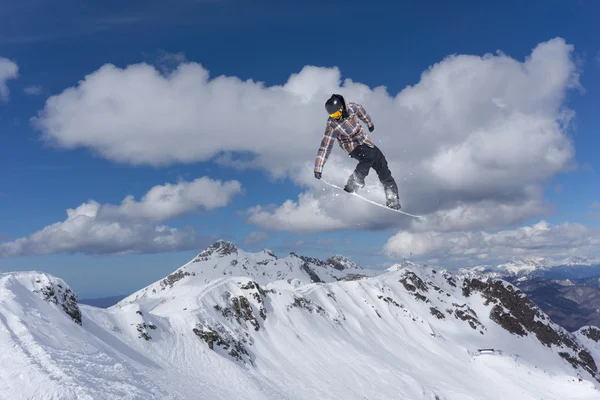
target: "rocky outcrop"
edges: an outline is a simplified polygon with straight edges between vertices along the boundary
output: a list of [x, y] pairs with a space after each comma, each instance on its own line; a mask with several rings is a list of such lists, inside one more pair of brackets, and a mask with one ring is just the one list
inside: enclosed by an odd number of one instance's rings
[[[45, 284], [38, 289], [34, 290], [34, 292], [39, 292], [42, 296], [44, 300], [57, 305], [61, 307], [63, 311], [73, 319], [73, 321], [80, 325], [82, 324], [82, 318], [75, 293], [65, 284], [61, 281], [55, 282], [51, 280], [46, 280]], [[35, 283], [42, 283], [42, 280], [38, 278]]]
[[313, 269], [311, 269], [308, 263], [305, 262], [301, 265], [300, 269], [305, 272], [313, 283], [318, 283], [323, 282], [319, 276], [317, 275]]
[[195, 276], [194, 272], [190, 273], [181, 269], [177, 271], [167, 276], [167, 277], [160, 281], [161, 290], [165, 290], [167, 288], [172, 288], [175, 283], [176, 283], [187, 276]]
[[444, 314], [436, 308], [434, 307], [430, 307], [430, 313], [439, 319], [444, 319], [446, 318]]
[[292, 308], [301, 308], [307, 310], [312, 313], [317, 313], [323, 316], [326, 316], [326, 311], [319, 305], [315, 303], [311, 300], [303, 297], [296, 296], [292, 304], [288, 305], [287, 308], [289, 310]]
[[[258, 283], [251, 280], [245, 283], [238, 283], [240, 288], [248, 295], [233, 296], [229, 292], [225, 294], [226, 301], [228, 302], [228, 306], [224, 307], [219, 305], [215, 305], [215, 309], [221, 312], [223, 316], [229, 319], [235, 319], [238, 324], [243, 324], [243, 321], [249, 322], [257, 332], [260, 328], [259, 318], [266, 321], [267, 316], [264, 304], [264, 299], [268, 293], [262, 289]], [[254, 308], [247, 297], [252, 297], [258, 305], [257, 316]]]
[[268, 292], [270, 293], [274, 292], [273, 290], [267, 291], [262, 288], [258, 283], [253, 281], [250, 281], [244, 284], [239, 287], [244, 290], [249, 291], [249, 293], [259, 305], [259, 314], [264, 321], [267, 318], [266, 311], [264, 304], [264, 298], [266, 298]]
[[[212, 307], [227, 321], [202, 320], [192, 329], [193, 333], [205, 342], [210, 349], [221, 353], [241, 362], [251, 362], [251, 354], [247, 346], [252, 346], [252, 338], [248, 328], [248, 323], [255, 332], [261, 329], [261, 321], [265, 321], [267, 317], [265, 305], [265, 300], [269, 293], [273, 293], [273, 290], [265, 290], [255, 281], [249, 280], [245, 282], [237, 282], [238, 286], [244, 294], [233, 295], [230, 291], [223, 294], [224, 304], [216, 304]], [[239, 326], [226, 325], [226, 322], [234, 322]], [[254, 299], [254, 303], [250, 299]]]
[[300, 256], [293, 252], [290, 252], [290, 256], [298, 258], [303, 262], [300, 266], [300, 269], [309, 276], [310, 281], [313, 283], [319, 283], [324, 282], [313, 268], [311, 268], [311, 265], [316, 265], [314, 266], [325, 268], [330, 266], [326, 263], [316, 258], [305, 256]]
[[428, 292], [429, 288], [421, 278], [411, 271], [406, 271], [403, 276], [399, 281], [409, 293], [413, 296], [418, 300], [423, 301], [429, 303], [430, 301], [424, 293]]
[[148, 329], [156, 329], [156, 326], [152, 324], [142, 323], [138, 323], [136, 326], [137, 331], [139, 332], [139, 336], [137, 337], [145, 339], [147, 341], [153, 338], [148, 334]]
[[[326, 282], [319, 274], [330, 269], [347, 272], [347, 275], [337, 278], [339, 280], [359, 280], [367, 276], [359, 272], [363, 269], [348, 258], [338, 255], [330, 257], [324, 261], [317, 258], [306, 256], [300, 256], [291, 251], [290, 255], [298, 258], [303, 261], [303, 262], [300, 268], [307, 274], [313, 283]], [[323, 269], [325, 271], [319, 271], [319, 269]], [[348, 272], [351, 270], [357, 272]], [[318, 267], [315, 269], [311, 266]]]
[[240, 340], [233, 336], [224, 326], [217, 322], [213, 327], [205, 324], [199, 324], [192, 329], [193, 333], [206, 343], [209, 349], [221, 354], [226, 355], [237, 361], [246, 362], [250, 362], [250, 355], [246, 347], [246, 345], [251, 343], [247, 335]]
[[600, 342], [600, 328], [598, 328], [594, 326], [590, 326], [580, 329], [580, 333], [586, 337], [594, 341], [595, 342]]
[[597, 365], [588, 350], [579, 344], [574, 336], [561, 327], [554, 323], [521, 291], [509, 283], [501, 280], [483, 281], [475, 278], [464, 280], [462, 289], [464, 296], [469, 297], [474, 292], [480, 293], [485, 300], [484, 305], [494, 304], [488, 317], [512, 334], [523, 336], [534, 334], [540, 342], [549, 347], [555, 346], [559, 351], [559, 355], [575, 367], [582, 367], [600, 381]]
[[334, 255], [326, 260], [325, 262], [330, 265], [334, 268], [341, 271], [352, 269], [350, 270], [358, 270], [363, 269], [359, 265], [355, 263], [348, 258], [340, 255]]
[[212, 256], [223, 257], [233, 254], [238, 254], [238, 249], [235, 244], [229, 241], [222, 240], [218, 240], [203, 251], [197, 255], [193, 262], [206, 261]]
[[[439, 308], [434, 306], [435, 303], [448, 305], [444, 307], [445, 312], [456, 319], [464, 321], [473, 329], [484, 335], [486, 328], [480, 321], [475, 311], [469, 307], [466, 303], [460, 304], [455, 302], [448, 304], [447, 299], [453, 295], [442, 288], [432, 281], [427, 278], [427, 274], [420, 275], [409, 269], [405, 269], [402, 273], [399, 281], [403, 286], [406, 291], [416, 299], [430, 305], [429, 310], [430, 314], [441, 320], [446, 319], [446, 315]], [[446, 271], [440, 274], [445, 281], [439, 284], [447, 283], [452, 288], [457, 287], [457, 279], [450, 273]], [[431, 275], [435, 276], [438, 272], [431, 269]]]
[[448, 309], [447, 312], [452, 315], [456, 318], [467, 322], [474, 330], [478, 330], [480, 334], [484, 334], [485, 327], [479, 320], [477, 315], [475, 311], [470, 308], [467, 304], [460, 305], [456, 303], [452, 303], [455, 309]]
[[341, 281], [355, 281], [360, 280], [366, 278], [366, 276], [362, 274], [355, 274], [349, 273], [351, 274], [348, 274], [339, 278], [338, 280]]

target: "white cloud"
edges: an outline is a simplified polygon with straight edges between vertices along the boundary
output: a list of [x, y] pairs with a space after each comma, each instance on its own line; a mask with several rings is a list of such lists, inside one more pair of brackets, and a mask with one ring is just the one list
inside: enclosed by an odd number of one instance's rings
[[[259, 206], [251, 209], [249, 221], [265, 229], [285, 230], [299, 233], [365, 227], [369, 229], [408, 228], [411, 220], [348, 197], [332, 201], [329, 190], [313, 178], [311, 170], [322, 135], [326, 116], [323, 105], [332, 92], [342, 93], [350, 101], [362, 103], [375, 121], [375, 130], [371, 136], [384, 153], [400, 189], [401, 204], [406, 211], [446, 221], [445, 230], [464, 229], [466, 219], [453, 217], [466, 210], [472, 216], [468, 226], [485, 229], [521, 222], [547, 210], [538, 187], [559, 172], [570, 169], [575, 151], [566, 130], [573, 114], [563, 103], [567, 89], [579, 87], [578, 72], [572, 58], [573, 47], [558, 38], [538, 45], [523, 63], [502, 54], [480, 56], [458, 55], [447, 57], [424, 72], [419, 82], [392, 97], [383, 87], [373, 88], [347, 79], [342, 81], [338, 68], [306, 67], [282, 85], [267, 87], [261, 83], [222, 76], [211, 78], [201, 65], [187, 61], [166, 75], [148, 64], [131, 65], [124, 69], [105, 65], [62, 93], [51, 97], [34, 122], [48, 142], [63, 148], [89, 148], [109, 159], [120, 163], [161, 165], [211, 160], [237, 168], [260, 168], [278, 177], [288, 176], [307, 189], [296, 201], [289, 201], [274, 210]], [[336, 146], [324, 170], [324, 177], [342, 185], [356, 164]], [[372, 199], [383, 202], [383, 194], [373, 171], [368, 178]]]
[[484, 228], [488, 230], [500, 229], [507, 225], [514, 225], [534, 217], [552, 212], [552, 208], [546, 205], [542, 198], [542, 189], [536, 186], [523, 187], [520, 193], [509, 193], [499, 197], [466, 203], [454, 204], [448, 209], [442, 209], [428, 216], [425, 221], [419, 220], [414, 221], [412, 227], [416, 231], [422, 232], [427, 231], [458, 231]]
[[241, 193], [241, 184], [237, 181], [222, 182], [213, 180], [207, 177], [202, 177], [190, 182], [180, 182], [176, 184], [167, 184], [155, 186], [148, 191], [138, 203], [132, 196], [127, 196], [120, 205], [105, 205], [99, 211], [99, 216], [106, 219], [120, 219], [124, 218], [136, 220], [164, 221], [183, 216], [201, 207], [210, 210], [226, 206], [236, 194]]
[[28, 236], [9, 242], [0, 243], [0, 256], [35, 255], [61, 253], [114, 254], [131, 253], [149, 253], [197, 248], [206, 243], [208, 239], [197, 235], [193, 228], [171, 228], [162, 224], [153, 225], [153, 222], [163, 222], [195, 211], [201, 207], [212, 209], [225, 206], [241, 189], [237, 180], [223, 183], [203, 177], [191, 182], [181, 182], [175, 185], [169, 184], [152, 187], [138, 203], [130, 196], [126, 197], [120, 205], [100, 204], [95, 201], [86, 202], [74, 209], [67, 209], [67, 219], [48, 226]]
[[24, 88], [24, 92], [29, 95], [39, 95], [43, 93], [43, 87], [39, 85], [32, 85], [34, 86], [29, 86]]
[[310, 194], [301, 194], [298, 203], [291, 200], [286, 201], [283, 205], [274, 211], [262, 206], [257, 206], [248, 210], [249, 215], [248, 222], [268, 230], [281, 231], [291, 231], [302, 234], [309, 234], [327, 230], [339, 230], [351, 227], [348, 223], [339, 218], [332, 217], [323, 212], [319, 205], [319, 201]]
[[551, 225], [544, 220], [531, 226], [525, 226], [515, 229], [490, 233], [482, 231], [472, 232], [439, 232], [435, 231], [423, 232], [400, 232], [389, 239], [384, 248], [384, 252], [390, 257], [397, 258], [406, 257], [410, 255], [421, 258], [434, 258], [446, 261], [453, 260], [469, 260], [476, 265], [481, 259], [503, 261], [509, 257], [517, 257], [534, 256], [563, 258], [573, 255], [590, 255], [595, 256], [600, 254], [600, 230], [573, 223], [564, 223], [560, 225]]
[[265, 232], [261, 232], [253, 231], [246, 236], [244, 240], [244, 244], [247, 245], [254, 245], [265, 241], [270, 236]]
[[17, 64], [10, 60], [6, 58], [0, 57], [0, 99], [4, 101], [8, 101], [10, 92], [6, 82], [11, 79], [16, 79], [18, 76], [18, 68]]
[[592, 210], [588, 212], [586, 214], [587, 219], [588, 218], [600, 218], [600, 202], [596, 201], [595, 201], [588, 207]]
[[331, 246], [333, 245], [338, 241], [334, 238], [317, 238], [316, 240], [316, 244], [322, 246]]

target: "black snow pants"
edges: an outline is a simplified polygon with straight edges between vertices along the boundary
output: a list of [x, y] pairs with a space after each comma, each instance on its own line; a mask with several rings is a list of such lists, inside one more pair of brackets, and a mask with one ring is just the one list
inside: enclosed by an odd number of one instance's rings
[[398, 201], [398, 189], [395, 181], [388, 166], [386, 158], [379, 148], [375, 146], [371, 148], [367, 145], [363, 144], [354, 149], [349, 155], [358, 161], [358, 163], [353, 173], [349, 178], [345, 190], [351, 192], [353, 192], [365, 185], [364, 180], [369, 173], [372, 167], [377, 174], [380, 181], [384, 187], [388, 205], [395, 205]]
[[370, 168], [374, 169], [378, 175], [379, 179], [384, 186], [394, 180], [388, 167], [387, 161], [384, 155], [378, 147], [376, 146], [372, 148], [365, 144], [362, 144], [355, 149], [348, 155], [358, 161], [355, 172], [361, 181], [369, 174]]

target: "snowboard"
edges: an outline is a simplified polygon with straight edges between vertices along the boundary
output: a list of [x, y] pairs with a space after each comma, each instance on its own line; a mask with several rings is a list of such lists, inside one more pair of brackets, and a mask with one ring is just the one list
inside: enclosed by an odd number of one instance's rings
[[401, 210], [396, 210], [386, 206], [386, 205], [382, 204], [366, 198], [362, 196], [355, 192], [353, 193], [346, 192], [343, 188], [327, 181], [322, 178], [320, 180], [326, 184], [330, 186], [340, 190], [347, 194], [353, 195], [358, 197], [370, 203], [383, 208], [387, 209], [387, 210], [399, 213], [416, 218], [420, 219], [424, 219], [424, 217], [408, 213]]

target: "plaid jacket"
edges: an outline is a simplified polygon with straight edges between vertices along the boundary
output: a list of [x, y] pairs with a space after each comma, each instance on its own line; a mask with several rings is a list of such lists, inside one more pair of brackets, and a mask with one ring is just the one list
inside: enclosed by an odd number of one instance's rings
[[371, 147], [376, 146], [365, 132], [359, 120], [364, 121], [368, 127], [374, 126], [370, 117], [361, 104], [349, 103], [347, 105], [348, 117], [339, 121], [329, 117], [326, 124], [324, 135], [319, 148], [314, 167], [314, 172], [321, 172], [332, 150], [333, 144], [336, 139], [341, 148], [349, 154], [359, 145], [365, 144]]

